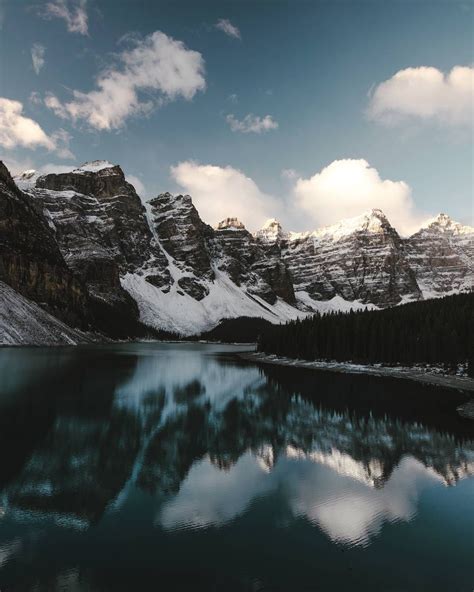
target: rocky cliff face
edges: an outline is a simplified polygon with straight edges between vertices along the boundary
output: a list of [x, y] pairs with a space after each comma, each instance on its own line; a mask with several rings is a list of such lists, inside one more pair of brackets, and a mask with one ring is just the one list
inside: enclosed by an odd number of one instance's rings
[[320, 301], [329, 300], [338, 295], [347, 301], [358, 301], [365, 304], [371, 303], [381, 307], [397, 305], [404, 297], [418, 300], [421, 296], [415, 275], [408, 262], [403, 241], [380, 210], [372, 210], [356, 218], [310, 233], [294, 234], [280, 240], [284, 260], [287, 264], [292, 275], [296, 291], [308, 302], [307, 295], [313, 300]]
[[16, 185], [5, 166], [0, 161], [0, 279], [22, 295], [41, 304], [50, 313], [74, 325], [86, 325], [88, 292], [67, 266], [56, 241], [54, 231], [43, 216], [37, 212], [29, 196], [24, 194]]
[[282, 261], [279, 244], [268, 244], [248, 232], [242, 222], [235, 218], [227, 218], [218, 224], [212, 242], [212, 249], [218, 268], [227, 274], [237, 286], [245, 285], [251, 294], [257, 295], [267, 302], [272, 305], [280, 298], [290, 304], [294, 304], [295, 300], [292, 283], [286, 263]]
[[26, 183], [26, 189], [38, 208], [49, 221], [64, 259], [71, 270], [87, 287], [92, 298], [95, 319], [104, 319], [104, 329], [113, 334], [127, 334], [139, 317], [137, 304], [122, 287], [120, 278], [123, 274], [143, 268], [150, 260], [163, 258], [153, 241], [153, 237], [146, 219], [145, 209], [131, 184], [127, 183], [120, 167], [103, 161], [94, 161], [70, 172], [40, 176], [35, 181], [33, 186]]
[[474, 285], [474, 228], [462, 225], [454, 221], [445, 214], [440, 214], [404, 242], [407, 259], [416, 276], [419, 285], [424, 297], [428, 298], [460, 291], [472, 289]]
[[[402, 239], [380, 210], [373, 210], [335, 225], [306, 233], [285, 232], [279, 222], [271, 218], [259, 232], [252, 235], [238, 219], [226, 218], [214, 229], [202, 221], [189, 196], [162, 193], [144, 205], [119, 166], [103, 161], [93, 161], [69, 172], [39, 176], [32, 170], [16, 179], [23, 192], [17, 188], [7, 173], [3, 173], [3, 218], [8, 227], [3, 236], [3, 280], [36, 302], [49, 302], [50, 310], [77, 310], [88, 293], [95, 323], [111, 334], [132, 334], [138, 319], [153, 327], [188, 335], [209, 330], [225, 318], [260, 317], [272, 322], [286, 321], [311, 312], [366, 306], [387, 307], [403, 302], [472, 288], [474, 259], [473, 229], [456, 223], [442, 214], [408, 239]], [[16, 219], [37, 221], [19, 232]], [[56, 267], [54, 273], [38, 267], [38, 259]], [[14, 256], [9, 254], [7, 242], [15, 243]], [[58, 281], [69, 285], [58, 292]], [[47, 288], [53, 275], [55, 288]], [[24, 239], [33, 232], [33, 241]]]
[[[151, 222], [156, 235], [163, 248], [183, 274], [177, 281], [182, 291], [199, 301], [209, 294], [207, 282], [213, 280], [215, 276], [207, 246], [207, 240], [212, 236], [213, 232], [211, 227], [203, 223], [189, 195], [180, 195], [174, 196], [169, 193], [163, 193], [150, 201]], [[157, 285], [169, 293], [169, 285], [172, 280], [170, 273], [167, 269], [166, 275], [162, 273], [161, 278], [166, 277], [166, 282]]]

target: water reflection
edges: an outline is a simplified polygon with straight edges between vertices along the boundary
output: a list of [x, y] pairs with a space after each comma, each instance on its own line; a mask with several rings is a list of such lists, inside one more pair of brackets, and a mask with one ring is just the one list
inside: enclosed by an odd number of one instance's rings
[[[332, 542], [352, 548], [370, 545], [385, 523], [408, 522], [416, 518], [420, 496], [434, 487], [452, 486], [474, 473], [474, 446], [471, 423], [457, 416], [454, 409], [463, 396], [411, 384], [402, 394], [398, 383], [368, 379], [318, 375], [247, 365], [232, 358], [233, 348], [192, 345], [127, 345], [111, 347], [58, 350], [50, 356], [42, 350], [8, 350], [0, 365], [22, 375], [17, 379], [9, 374], [3, 386], [0, 447], [14, 449], [2, 469], [0, 536], [0, 568], [22, 554], [23, 544], [19, 536], [11, 536], [13, 524], [52, 524], [84, 531], [115, 516], [125, 524], [134, 519], [137, 496], [147, 496], [141, 520], [166, 534], [224, 527], [247, 515], [257, 516], [263, 506], [273, 504], [279, 508], [273, 521], [288, 529], [302, 521], [314, 527]], [[450, 397], [442, 413], [426, 412], [427, 397]], [[6, 533], [1, 530], [2, 519], [11, 525]], [[14, 420], [15, 434], [7, 425]]]

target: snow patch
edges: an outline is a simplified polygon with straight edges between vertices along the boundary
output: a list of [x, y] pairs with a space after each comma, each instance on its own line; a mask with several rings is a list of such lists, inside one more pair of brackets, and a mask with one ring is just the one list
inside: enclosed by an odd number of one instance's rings
[[363, 231], [373, 234], [383, 233], [385, 227], [390, 225], [384, 213], [379, 209], [372, 209], [364, 212], [360, 215], [355, 217], [343, 220], [333, 225], [320, 228], [310, 232], [289, 232], [289, 241], [305, 239], [309, 237], [313, 237], [317, 239], [330, 239], [336, 242], [356, 232]]
[[102, 170], [116, 166], [108, 161], [104, 160], [96, 160], [94, 161], [87, 162], [72, 171], [72, 172], [77, 173], [85, 173], [89, 172], [94, 173], [98, 172]]
[[376, 310], [379, 308], [371, 303], [363, 303], [359, 301], [348, 301], [338, 295], [334, 296], [332, 299], [323, 301], [315, 300], [305, 291], [296, 291], [295, 296], [299, 307], [305, 310], [313, 312], [318, 312], [322, 314], [330, 312], [347, 312], [361, 310]]
[[35, 303], [25, 298], [5, 283], [0, 282], [0, 345], [6, 346], [21, 345], [74, 345], [93, 341], [80, 331], [73, 329], [48, 313]]
[[199, 302], [182, 292], [176, 282], [171, 286], [170, 291], [166, 293], [147, 282], [144, 276], [128, 273], [121, 280], [122, 285], [138, 303], [141, 321], [149, 326], [177, 333], [184, 336], [194, 335], [214, 328], [222, 319], [246, 316], [263, 318], [276, 324], [306, 316], [307, 313], [298, 310], [280, 299], [272, 306], [256, 295], [250, 295], [231, 281], [227, 275], [215, 269], [215, 281], [206, 283], [210, 293]]

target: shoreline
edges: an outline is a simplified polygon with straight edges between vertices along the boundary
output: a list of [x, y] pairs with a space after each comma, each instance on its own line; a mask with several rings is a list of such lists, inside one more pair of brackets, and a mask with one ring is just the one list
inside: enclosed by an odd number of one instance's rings
[[258, 352], [240, 353], [239, 357], [254, 362], [323, 371], [359, 375], [369, 375], [379, 377], [389, 377], [410, 380], [439, 387], [455, 389], [461, 391], [474, 394], [474, 378], [454, 376], [422, 371], [415, 368], [401, 367], [371, 366], [342, 362], [307, 361], [298, 359], [287, 358]]

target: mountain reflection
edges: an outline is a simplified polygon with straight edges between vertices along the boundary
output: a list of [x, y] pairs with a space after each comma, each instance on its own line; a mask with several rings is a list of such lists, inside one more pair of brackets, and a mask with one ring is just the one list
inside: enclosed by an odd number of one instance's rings
[[[85, 528], [100, 521], [106, 513], [126, 511], [127, 501], [136, 491], [151, 497], [153, 509], [149, 521], [166, 530], [218, 527], [238, 518], [264, 500], [276, 497], [284, 500], [286, 521], [304, 520], [322, 530], [332, 541], [349, 545], [366, 545], [386, 522], [408, 521], [416, 515], [419, 496], [425, 489], [437, 485], [453, 486], [463, 477], [474, 474], [474, 446], [468, 421], [457, 418], [454, 411], [423, 421], [420, 415], [432, 388], [410, 385], [409, 400], [380, 412], [381, 384], [390, 402], [390, 388], [398, 389], [398, 399], [405, 397], [402, 386], [368, 379], [358, 383], [362, 393], [358, 404], [353, 381], [333, 375], [329, 378], [313, 374], [293, 380], [283, 371], [265, 370], [216, 353], [227, 348], [183, 344], [104, 347], [100, 365], [90, 365], [91, 357], [97, 358], [97, 348], [89, 355], [86, 348], [43, 365], [33, 351], [35, 372], [40, 365], [41, 386], [10, 378], [7, 417], [23, 418], [15, 426], [25, 430], [21, 453], [3, 477], [2, 506], [7, 516], [55, 520], [60, 524]], [[46, 414], [32, 414], [39, 391]], [[16, 393], [17, 407], [10, 406]], [[23, 439], [18, 432], [14, 441]]]

